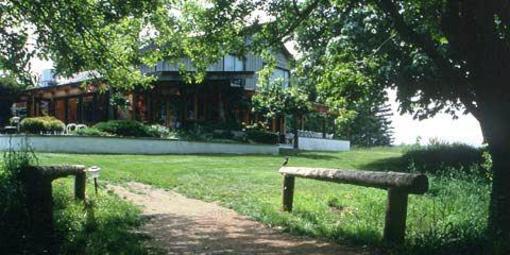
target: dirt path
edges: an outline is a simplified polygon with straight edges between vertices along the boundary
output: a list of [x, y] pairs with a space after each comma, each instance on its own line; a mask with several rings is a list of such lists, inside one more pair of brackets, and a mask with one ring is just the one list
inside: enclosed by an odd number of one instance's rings
[[347, 255], [362, 254], [357, 251], [334, 244], [293, 236], [273, 230], [244, 216], [239, 215], [234, 211], [215, 204], [187, 198], [175, 192], [158, 189], [139, 183], [129, 183], [123, 186], [110, 186], [111, 189], [121, 197], [130, 201], [142, 207], [144, 215], [149, 217], [148, 223], [143, 226], [142, 230], [154, 238], [156, 245], [171, 254], [343, 254]]

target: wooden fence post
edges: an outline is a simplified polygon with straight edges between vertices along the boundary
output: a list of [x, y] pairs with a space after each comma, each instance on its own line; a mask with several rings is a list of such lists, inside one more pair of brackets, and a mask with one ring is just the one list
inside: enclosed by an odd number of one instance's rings
[[405, 236], [407, 210], [408, 198], [408, 193], [397, 188], [389, 188], [385, 222], [383, 238], [385, 243], [390, 244], [400, 244], [404, 242]]
[[84, 170], [83, 172], [77, 173], [75, 176], [75, 181], [74, 185], [75, 191], [74, 189], [75, 194], [75, 198], [78, 200], [85, 200], [86, 180], [86, 173]]
[[283, 190], [282, 194], [283, 194], [282, 200], [283, 202], [283, 211], [287, 212], [291, 212], [292, 211], [293, 201], [294, 188], [295, 178], [294, 176], [286, 175], [284, 175], [283, 182]]

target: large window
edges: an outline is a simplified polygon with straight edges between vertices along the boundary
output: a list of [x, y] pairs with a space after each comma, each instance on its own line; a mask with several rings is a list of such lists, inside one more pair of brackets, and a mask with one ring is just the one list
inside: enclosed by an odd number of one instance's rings
[[290, 74], [289, 71], [281, 68], [276, 68], [273, 72], [270, 78], [270, 82], [272, 83], [276, 81], [282, 82], [283, 83], [283, 87], [287, 88], [289, 85], [290, 78]]
[[226, 55], [224, 58], [224, 71], [244, 71], [245, 69], [245, 67], [244, 58], [235, 56], [233, 55]]

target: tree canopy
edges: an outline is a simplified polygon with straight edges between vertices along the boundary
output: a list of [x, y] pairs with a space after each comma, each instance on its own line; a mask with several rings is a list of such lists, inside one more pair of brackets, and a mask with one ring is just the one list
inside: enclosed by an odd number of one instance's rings
[[5, 74], [0, 74], [0, 126], [7, 125], [11, 116], [11, 107], [14, 102], [15, 98], [20, 95], [25, 88], [26, 88], [26, 84], [20, 83], [13, 75]]

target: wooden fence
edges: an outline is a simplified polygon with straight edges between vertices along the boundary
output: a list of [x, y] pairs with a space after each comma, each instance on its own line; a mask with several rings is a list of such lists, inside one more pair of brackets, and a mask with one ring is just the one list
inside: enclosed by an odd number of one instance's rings
[[428, 191], [428, 177], [422, 174], [414, 174], [394, 172], [354, 171], [332, 169], [316, 168], [292, 167], [283, 167], [278, 171], [284, 176], [283, 181], [283, 211], [292, 212], [293, 199], [295, 182], [295, 177], [319, 180], [324, 181], [385, 189], [388, 191], [388, 196], [386, 214], [383, 238], [386, 243], [398, 244], [403, 242], [405, 238], [406, 218], [407, 214], [408, 194], [422, 194]]

